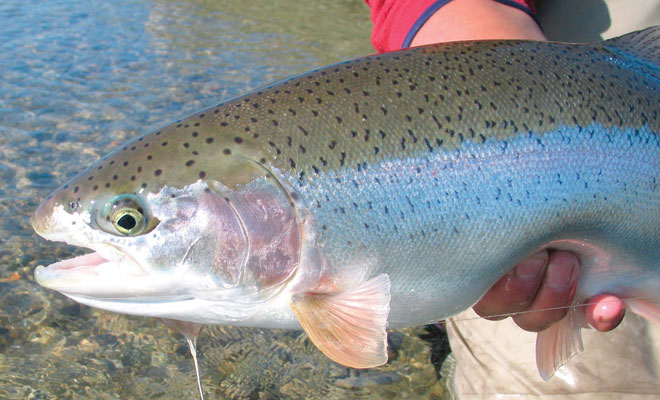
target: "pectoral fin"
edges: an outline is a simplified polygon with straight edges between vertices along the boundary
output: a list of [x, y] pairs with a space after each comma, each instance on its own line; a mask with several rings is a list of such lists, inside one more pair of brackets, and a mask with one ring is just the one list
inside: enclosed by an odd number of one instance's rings
[[[583, 326], [582, 313], [578, 308], [572, 307], [565, 318], [537, 334], [536, 347], [536, 359], [539, 372], [544, 380], [549, 380], [559, 368], [576, 355], [583, 351], [583, 344], [581, 334], [581, 327]], [[660, 305], [654, 300], [658, 296], [646, 296], [643, 292], [641, 297], [624, 299], [627, 308], [650, 321], [660, 323]]]
[[624, 302], [629, 309], [635, 313], [649, 320], [660, 324], [660, 303], [652, 298], [644, 299], [638, 298], [633, 299], [625, 299]]
[[581, 335], [582, 319], [582, 314], [577, 308], [573, 307], [563, 319], [537, 334], [536, 345], [536, 357], [537, 367], [542, 378], [547, 381], [553, 376], [558, 369], [576, 355], [583, 351], [583, 344]]
[[326, 356], [338, 363], [355, 368], [369, 368], [385, 364], [387, 360], [387, 336], [386, 327], [390, 306], [390, 279], [385, 273], [365, 282], [350, 290], [336, 293], [306, 293], [297, 295], [292, 299], [291, 306], [300, 324], [311, 340]]

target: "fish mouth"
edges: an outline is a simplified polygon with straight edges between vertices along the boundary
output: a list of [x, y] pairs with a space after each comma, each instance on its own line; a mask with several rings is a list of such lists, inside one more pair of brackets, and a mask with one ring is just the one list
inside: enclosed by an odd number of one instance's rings
[[92, 252], [56, 262], [47, 266], [39, 265], [34, 272], [35, 279], [38, 284], [49, 289], [55, 290], [67, 296], [80, 295], [98, 298], [131, 298], [144, 291], [148, 291], [149, 286], [145, 282], [149, 275], [131, 255], [111, 245], [106, 246], [95, 246]]
[[105, 263], [110, 262], [109, 260], [103, 257], [97, 252], [93, 252], [57, 262], [45, 267], [40, 264], [35, 271], [35, 275], [39, 284], [39, 277], [43, 278], [44, 271], [47, 270], [51, 273], [61, 271], [68, 271], [78, 269], [84, 269], [93, 268]]
[[[193, 296], [173, 293], [171, 280], [162, 281], [142, 272], [131, 257], [123, 257], [118, 261], [109, 260], [97, 251], [53, 263], [47, 266], [37, 266], [34, 272], [35, 279], [41, 286], [57, 291], [79, 303], [113, 312], [151, 317], [169, 317], [182, 319], [198, 304]], [[161, 284], [165, 286], [164, 291]]]
[[98, 275], [98, 268], [112, 262], [102, 256], [97, 252], [93, 252], [68, 259], [62, 260], [46, 266], [40, 265], [35, 268], [34, 275], [37, 283], [47, 288], [63, 292], [69, 292], [65, 286], [76, 282], [78, 277]]

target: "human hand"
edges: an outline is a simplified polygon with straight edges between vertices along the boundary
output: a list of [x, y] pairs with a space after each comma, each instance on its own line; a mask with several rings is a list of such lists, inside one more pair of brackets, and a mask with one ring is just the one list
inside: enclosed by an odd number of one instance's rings
[[[515, 323], [526, 331], [539, 332], [565, 317], [574, 298], [578, 281], [580, 264], [576, 255], [567, 251], [551, 251], [543, 250], [531, 256], [517, 265], [491, 287], [481, 300], [474, 307], [475, 312], [482, 317], [492, 320], [505, 319], [507, 314], [523, 312], [512, 317]], [[625, 310], [623, 302], [618, 297], [603, 293], [588, 300], [589, 305], [583, 308], [584, 320], [595, 329], [604, 332], [614, 329], [622, 321]]]

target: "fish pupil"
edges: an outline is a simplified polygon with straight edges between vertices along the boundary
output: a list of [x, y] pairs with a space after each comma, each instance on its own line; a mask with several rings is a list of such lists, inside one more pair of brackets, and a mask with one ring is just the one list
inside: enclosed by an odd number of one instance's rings
[[123, 216], [117, 221], [118, 225], [124, 229], [129, 231], [134, 228], [137, 224], [137, 222], [133, 216], [127, 214]]

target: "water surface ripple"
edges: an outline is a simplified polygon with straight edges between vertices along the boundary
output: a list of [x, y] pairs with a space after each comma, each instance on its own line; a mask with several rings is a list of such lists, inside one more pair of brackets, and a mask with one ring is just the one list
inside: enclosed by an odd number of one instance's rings
[[[28, 224], [31, 212], [49, 192], [122, 142], [159, 127], [202, 108], [295, 73], [372, 52], [369, 40], [369, 11], [360, 0], [289, 1], [119, 0], [110, 2], [97, 0], [6, 0], [0, 3], [0, 185], [0, 399], [163, 399], [198, 398], [191, 359], [181, 335], [174, 334], [156, 320], [118, 315], [80, 306], [54, 292], [44, 290], [35, 283], [32, 274], [35, 266], [80, 254], [82, 250], [38, 239]], [[299, 332], [209, 326], [198, 341], [203, 382], [208, 398], [265, 399], [288, 398], [440, 398], [443, 391], [430, 359], [431, 347], [421, 336], [423, 327], [391, 334], [392, 361], [384, 367], [366, 371], [350, 370], [329, 361]]]

